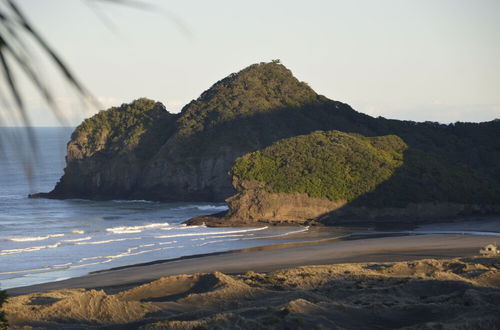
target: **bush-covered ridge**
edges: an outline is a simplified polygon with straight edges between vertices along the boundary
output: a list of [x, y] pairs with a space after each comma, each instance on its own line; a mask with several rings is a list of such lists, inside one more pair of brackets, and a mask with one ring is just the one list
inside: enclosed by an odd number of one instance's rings
[[444, 202], [476, 204], [497, 204], [500, 200], [500, 186], [495, 182], [467, 166], [460, 164], [453, 164], [438, 155], [409, 147], [398, 136], [392, 135], [376, 137], [365, 137], [357, 134], [334, 131], [318, 131], [310, 134], [281, 140], [266, 148], [243, 156], [236, 160], [230, 174], [241, 180], [258, 181], [264, 184], [266, 191], [280, 193], [306, 193], [312, 197], [326, 198], [330, 200], [351, 202], [351, 206], [392, 207], [403, 207], [409, 203], [436, 202]]
[[310, 196], [324, 198], [335, 201], [350, 201], [363, 194], [373, 190], [382, 182], [388, 180], [403, 163], [403, 153], [407, 146], [399, 137], [393, 135], [369, 138], [356, 134], [350, 134], [337, 131], [318, 131], [310, 134], [281, 140], [262, 150], [251, 153], [237, 159], [231, 174], [242, 180], [255, 180], [265, 183], [270, 192], [299, 193], [306, 193]]
[[[265, 148], [278, 141], [313, 132], [334, 130], [371, 136], [397, 135], [408, 145], [403, 157], [404, 163], [393, 172], [395, 174], [355, 201], [383, 205], [389, 201], [394, 204], [422, 200], [474, 202], [492, 201], [500, 205], [498, 190], [500, 183], [500, 122], [440, 124], [427, 122], [422, 123], [376, 118], [357, 112], [347, 105], [316, 94], [308, 85], [296, 79], [289, 70], [277, 61], [269, 63], [254, 64], [216, 83], [196, 100], [185, 106], [180, 114], [169, 114], [160, 103], [143, 99], [104, 111], [85, 121], [77, 128], [68, 147], [68, 165], [61, 182], [49, 196], [56, 198], [82, 197], [111, 199], [120, 198], [190, 201], [222, 201], [235, 193], [228, 175], [237, 157]], [[396, 160], [397, 152], [382, 138], [371, 140], [369, 144], [358, 135], [356, 146], [381, 163], [387, 155]], [[321, 182], [330, 182], [335, 189], [320, 186], [319, 182], [305, 182], [312, 177], [309, 173], [300, 179], [293, 179], [296, 190], [306, 191], [313, 195], [334, 197], [336, 190], [348, 189], [335, 184], [332, 178], [324, 177]], [[354, 174], [338, 184], [363, 186]], [[293, 185], [279, 179], [274, 189], [285, 190]], [[358, 163], [372, 181], [369, 165], [360, 159]], [[347, 199], [357, 196], [359, 192], [339, 196]], [[382, 177], [388, 174], [380, 169]]]
[[148, 136], [148, 143], [143, 143], [144, 150], [140, 150], [139, 153], [146, 158], [151, 156], [165, 141], [166, 134], [173, 131], [168, 127], [169, 123], [174, 121], [175, 115], [169, 113], [161, 103], [145, 98], [140, 98], [128, 104], [123, 104], [119, 107], [115, 107], [102, 111], [90, 118], [85, 120], [82, 124], [78, 126], [72, 136], [72, 141], [79, 141], [82, 147], [91, 151], [104, 150], [108, 153], [123, 153], [128, 152], [138, 147], [142, 139]]
[[290, 70], [276, 60], [268, 63], [254, 64], [217, 82], [197, 99], [192, 101], [183, 108], [178, 122], [179, 126], [179, 136], [189, 136], [195, 133], [216, 127], [216, 126], [238, 118], [249, 116], [259, 112], [284, 108], [298, 107], [308, 103], [317, 102], [318, 96], [306, 83], [300, 81], [295, 78]]

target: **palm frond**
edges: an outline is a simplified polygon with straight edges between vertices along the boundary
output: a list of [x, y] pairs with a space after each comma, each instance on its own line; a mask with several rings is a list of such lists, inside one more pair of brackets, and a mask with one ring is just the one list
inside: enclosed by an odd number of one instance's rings
[[[68, 125], [68, 120], [55, 99], [53, 91], [44, 75], [38, 72], [39, 64], [32, 55], [37, 50], [43, 54], [51, 61], [53, 66], [63, 79], [67, 85], [75, 91], [81, 103], [99, 109], [99, 104], [92, 94], [40, 33], [19, 6], [17, 0], [0, 0], [0, 58], [3, 75], [4, 86], [0, 88], [1, 101], [7, 110], [17, 114], [22, 124], [27, 127], [31, 126], [30, 118], [26, 108], [25, 101], [16, 78], [17, 68], [21, 73], [35, 88], [62, 125]], [[182, 19], [173, 14], [145, 1], [133, 0], [86, 0], [86, 3], [106, 3], [130, 7], [130, 8], [144, 10], [163, 15], [173, 22], [181, 32], [187, 36], [191, 36], [189, 29]], [[109, 28], [113, 29], [112, 22], [104, 16], [102, 12], [96, 10], [96, 13]], [[2, 92], [2, 88], [7, 89]], [[0, 125], [2, 120], [0, 115]]]

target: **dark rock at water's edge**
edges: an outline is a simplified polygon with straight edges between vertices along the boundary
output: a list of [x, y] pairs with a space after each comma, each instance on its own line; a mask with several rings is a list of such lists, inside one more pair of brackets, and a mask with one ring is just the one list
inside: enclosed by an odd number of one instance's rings
[[[228, 198], [230, 209], [224, 221], [246, 223], [253, 221], [308, 223], [319, 217], [326, 223], [332, 223], [332, 215], [353, 218], [368, 215], [375, 219], [391, 214], [415, 216], [411, 203], [425, 205], [447, 203], [474, 206], [493, 205], [489, 210], [495, 213], [500, 181], [500, 121], [443, 125], [431, 122], [419, 123], [371, 117], [357, 112], [347, 105], [317, 94], [306, 84], [297, 80], [290, 71], [277, 61], [253, 65], [218, 82], [176, 114], [169, 113], [161, 103], [143, 99], [104, 111], [85, 121], [75, 130], [68, 145], [67, 164], [64, 174], [52, 192], [30, 195], [35, 198], [142, 199], [161, 201], [207, 201], [222, 202]], [[367, 153], [379, 161], [381, 172], [368, 168], [368, 172], [383, 175], [369, 184], [370, 190], [353, 190], [353, 196], [335, 196], [329, 188], [334, 184], [345, 184], [340, 174], [340, 181], [324, 184], [318, 181], [311, 185], [299, 183], [289, 189], [283, 189], [283, 180], [266, 181], [266, 177], [243, 178], [231, 183], [238, 175], [229, 175], [237, 158], [268, 147], [280, 140], [292, 138], [292, 143], [302, 144], [293, 137], [310, 134], [319, 130], [360, 134], [358, 146], [366, 145], [365, 137], [390, 136], [390, 148], [384, 152], [385, 146], [374, 146], [375, 150], [361, 148], [361, 159]], [[384, 153], [401, 153], [400, 165], [392, 177], [387, 177]], [[299, 161], [291, 178], [307, 178], [315, 168]], [[244, 209], [260, 210], [251, 216]], [[391, 150], [399, 145], [404, 146], [404, 150]], [[462, 191], [468, 185], [472, 192]], [[339, 148], [335, 155], [343, 155]], [[449, 165], [453, 170], [446, 173]]]

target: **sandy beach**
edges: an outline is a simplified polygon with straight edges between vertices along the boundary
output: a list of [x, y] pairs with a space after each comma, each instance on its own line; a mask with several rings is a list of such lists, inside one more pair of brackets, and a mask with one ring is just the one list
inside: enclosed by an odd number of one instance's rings
[[478, 257], [478, 249], [486, 244], [495, 242], [500, 237], [457, 234], [424, 235], [368, 238], [351, 240], [325, 240], [294, 244], [284, 244], [169, 261], [164, 261], [105, 271], [67, 280], [7, 290], [11, 297], [4, 308], [8, 320], [12, 329], [111, 329], [266, 329], [270, 328], [317, 329], [429, 329], [433, 328], [497, 329], [500, 322], [497, 305], [500, 300], [500, 257]]
[[[500, 237], [494, 236], [451, 234], [438, 234], [434, 235], [424, 235], [368, 238], [349, 240], [326, 238], [312, 242], [292, 244], [285, 244], [247, 249], [196, 257], [182, 258], [171, 261], [159, 261], [142, 265], [133, 265], [119, 269], [100, 272], [84, 276], [60, 281], [9, 289], [8, 295], [17, 295], [72, 288], [106, 288], [110, 289], [136, 285], [155, 280], [161, 277], [183, 274], [221, 272], [230, 274], [241, 273], [249, 271], [266, 272], [306, 265], [314, 265], [348, 263], [404, 261], [427, 258], [477, 257], [479, 248], [487, 244], [500, 241]], [[492, 226], [483, 226], [484, 231]]]
[[403, 329], [454, 328], [497, 329], [500, 322], [497, 303], [500, 299], [500, 257], [481, 257], [478, 250], [486, 244], [500, 242], [500, 225], [496, 219], [484, 219], [475, 223], [459, 222], [424, 225], [410, 231], [389, 232], [375, 231], [371, 228], [315, 228], [295, 234], [296, 243], [289, 243], [289, 237], [280, 244], [151, 262], [101, 271], [75, 278], [7, 290], [10, 297], [4, 308], [11, 329], [109, 329], [198, 329], [202, 328], [241, 329], [293, 328], [300, 329], [351, 329]]

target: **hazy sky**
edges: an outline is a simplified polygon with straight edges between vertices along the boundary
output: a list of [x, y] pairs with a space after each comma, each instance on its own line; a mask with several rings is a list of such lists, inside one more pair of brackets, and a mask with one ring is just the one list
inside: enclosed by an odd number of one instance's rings
[[[196, 98], [216, 81], [253, 63], [280, 59], [300, 80], [305, 81], [320, 94], [349, 104], [356, 110], [375, 116], [422, 121], [427, 120], [443, 122], [492, 120], [500, 117], [500, 0], [356, 0], [260, 1], [217, 0], [205, 1], [143, 1], [155, 4], [164, 10], [146, 11], [113, 5], [88, 6], [97, 2], [90, 0], [21, 0], [20, 4], [45, 37], [104, 106], [118, 105], [143, 96], [163, 102], [170, 111], [176, 112], [189, 101]], [[83, 117], [91, 115], [95, 109], [84, 114], [78, 111], [77, 102], [58, 81], [50, 67], [45, 65], [44, 71], [53, 82], [58, 98], [71, 115], [71, 124], [78, 124]], [[59, 124], [33, 92], [29, 92], [29, 107], [35, 125], [53, 126]]]

